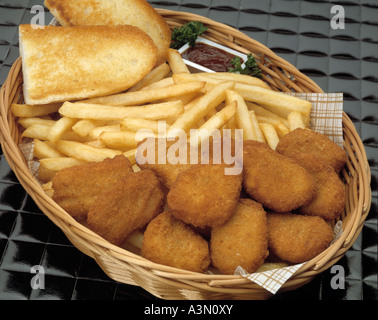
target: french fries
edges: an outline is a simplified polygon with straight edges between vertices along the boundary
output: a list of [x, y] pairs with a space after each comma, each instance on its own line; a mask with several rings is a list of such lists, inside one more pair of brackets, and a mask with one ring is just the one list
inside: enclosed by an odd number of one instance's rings
[[226, 100], [226, 90], [233, 88], [234, 82], [227, 81], [221, 83], [215, 87], [203, 96], [199, 98], [193, 106], [189, 109], [185, 111], [183, 115], [176, 120], [171, 126], [168, 132], [168, 137], [175, 137], [177, 133], [177, 130], [182, 130], [186, 132], [196, 124], [200, 119], [204, 118], [206, 114], [213, 110], [221, 103]]
[[228, 105], [224, 107], [221, 111], [217, 112], [204, 123], [200, 126], [195, 137], [191, 136], [191, 142], [194, 142], [196, 144], [200, 141], [204, 141], [214, 134], [212, 133], [221, 128], [235, 115], [237, 108], [237, 101], [231, 101]]
[[167, 56], [167, 60], [170, 67], [173, 73], [173, 74], [180, 73], [189, 73], [189, 69], [188, 68], [184, 62], [181, 57], [181, 54], [176, 50], [172, 49], [168, 49]]
[[[71, 166], [92, 161], [100, 161], [123, 153], [137, 169], [135, 157], [138, 142], [147, 136], [173, 138], [183, 133], [190, 134], [188, 140], [197, 144], [224, 129], [242, 129], [244, 140], [256, 140], [267, 144], [274, 150], [281, 138], [297, 128], [309, 128], [311, 102], [271, 90], [267, 84], [260, 79], [241, 74], [224, 72], [191, 74], [177, 50], [170, 49], [167, 56], [167, 62], [156, 67], [140, 81], [124, 93], [73, 102], [69, 101], [46, 105], [33, 106], [13, 103], [11, 107], [12, 112], [23, 129], [22, 138], [32, 140], [34, 145], [33, 154], [39, 162], [39, 179], [43, 182], [44, 189], [51, 195], [51, 180], [58, 171]], [[198, 129], [192, 133], [191, 129]]]
[[171, 70], [170, 66], [168, 64], [164, 63], [156, 67], [140, 81], [128, 90], [128, 92], [137, 91], [147, 86], [163, 79], [168, 75]]
[[130, 106], [154, 102], [163, 99], [169, 98], [175, 96], [180, 96], [191, 93], [197, 92], [205, 86], [205, 82], [195, 81], [191, 81], [193, 82], [182, 83], [160, 88], [156, 88], [148, 89], [141, 91], [128, 92], [109, 96], [105, 97], [95, 98], [85, 100], [86, 103], [95, 104], [105, 104], [115, 106]]
[[269, 146], [274, 150], [275, 150], [277, 145], [279, 141], [279, 137], [276, 130], [272, 124], [266, 123], [260, 123], [260, 126], [262, 131]]
[[13, 103], [11, 106], [11, 110], [14, 116], [19, 117], [37, 117], [47, 115], [52, 113], [57, 112], [61, 105], [61, 103], [56, 103], [52, 104], [44, 105], [33, 106], [24, 104], [19, 104]]
[[184, 112], [184, 108], [181, 101], [172, 101], [170, 102], [158, 103], [139, 106], [129, 106], [125, 107], [105, 105], [84, 103], [85, 102], [79, 102], [73, 103], [69, 102], [65, 102], [59, 110], [59, 112], [62, 116], [81, 119], [102, 120], [108, 120], [106, 121], [117, 120], [121, 121], [126, 118], [138, 118], [158, 120], [159, 119], [166, 119], [172, 117], [178, 116]]
[[243, 138], [246, 140], [256, 140], [257, 136], [252, 122], [249, 116], [249, 111], [247, 106], [244, 100], [240, 94], [233, 90], [227, 90], [226, 92], [227, 98], [227, 102], [230, 103], [235, 100], [237, 107], [235, 115], [236, 126], [243, 130]]
[[108, 148], [103, 148], [95, 147], [76, 141], [58, 140], [55, 145], [57, 150], [61, 153], [69, 157], [88, 162], [97, 162], [102, 161], [107, 158], [112, 158], [117, 155], [122, 154], [122, 151]]
[[256, 103], [264, 107], [270, 111], [286, 119], [290, 113], [294, 111], [298, 111], [305, 116], [309, 116], [312, 107], [311, 102], [292, 96], [279, 92], [256, 86], [252, 86], [245, 84], [240, 83], [236, 89], [242, 96], [245, 100]]

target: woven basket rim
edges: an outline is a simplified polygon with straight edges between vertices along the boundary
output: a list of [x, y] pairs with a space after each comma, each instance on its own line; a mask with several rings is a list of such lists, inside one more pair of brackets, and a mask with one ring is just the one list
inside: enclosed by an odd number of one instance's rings
[[[39, 183], [32, 175], [18, 146], [18, 140], [17, 125], [10, 111], [11, 102], [19, 101], [22, 91], [22, 85], [21, 58], [18, 58], [13, 65], [0, 91], [0, 116], [1, 142], [4, 154], [11, 168], [25, 189], [48, 218], [62, 230], [77, 248], [95, 259], [103, 270], [108, 274], [104, 261], [109, 260], [118, 265], [127, 264], [141, 272], [147, 270], [155, 280], [162, 279], [174, 287], [176, 282], [182, 287], [186, 284], [188, 289], [224, 293], [228, 292], [236, 295], [251, 292], [266, 293], [265, 289], [240, 276], [200, 274], [154, 263], [136, 254], [111, 244], [75, 220], [64, 210], [57, 205], [44, 191]], [[350, 194], [353, 211], [346, 217], [348, 222], [342, 236], [321, 254], [307, 262], [282, 286], [282, 291], [291, 290], [308, 282], [316, 275], [338, 261], [351, 246], [359, 235], [371, 205], [370, 170], [363, 144], [351, 120], [344, 111], [343, 116], [344, 144], [349, 156], [344, 176], [346, 180], [358, 185]], [[227, 43], [237, 40], [237, 47], [242, 48], [240, 44], [249, 39], [253, 45], [262, 50], [256, 54], [259, 58], [263, 57], [261, 63], [268, 59], [275, 62], [282, 61], [270, 49], [232, 28], [204, 17], [192, 14], [162, 9], [157, 9], [172, 27], [182, 21], [198, 20], [208, 25], [213, 33], [219, 33], [227, 39]], [[285, 69], [281, 74], [272, 78], [282, 80], [288, 72], [295, 75], [288, 78], [290, 86], [308, 92], [323, 92], [318, 86], [314, 86], [312, 81], [287, 62], [282, 65], [273, 67], [275, 74], [279, 68]], [[151, 288], [135, 283], [140, 286], [158, 296]], [[275, 80], [270, 82], [276, 89], [280, 87]], [[218, 34], [212, 40], [222, 41]]]

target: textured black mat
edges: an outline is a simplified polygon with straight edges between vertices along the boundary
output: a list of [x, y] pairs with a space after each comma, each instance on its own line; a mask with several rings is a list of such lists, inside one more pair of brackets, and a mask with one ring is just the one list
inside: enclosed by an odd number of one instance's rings
[[[177, 0], [173, 1], [149, 1], [156, 7], [196, 13], [235, 27], [269, 47], [313, 79], [327, 92], [345, 92], [345, 110], [354, 123], [365, 145], [372, 173], [372, 208], [359, 237], [353, 246], [337, 264], [345, 269], [345, 289], [332, 290], [330, 283], [334, 274], [329, 270], [318, 276], [310, 283], [295, 291], [278, 294], [272, 299], [341, 300], [377, 300], [377, 271], [378, 261], [377, 257], [378, 139], [378, 4], [376, 0], [311, 1], [283, 0]], [[62, 232], [45, 217], [24, 190], [9, 167], [2, 152], [0, 158], [0, 299], [40, 299], [89, 300], [93, 299], [114, 300], [156, 299], [142, 289], [114, 282], [106, 276], [93, 260], [84, 255], [71, 245]], [[17, 25], [30, 22], [33, 16], [30, 11], [33, 5], [41, 5], [43, 0], [0, 0], [0, 85], [4, 82], [12, 64], [19, 55]], [[35, 265], [42, 265], [46, 271], [45, 290], [33, 290], [30, 283], [33, 275], [30, 268]], [[332, 29], [329, 24], [333, 16], [331, 7], [341, 4], [345, 11], [345, 29]], [[46, 24], [51, 20], [52, 15], [46, 11]]]

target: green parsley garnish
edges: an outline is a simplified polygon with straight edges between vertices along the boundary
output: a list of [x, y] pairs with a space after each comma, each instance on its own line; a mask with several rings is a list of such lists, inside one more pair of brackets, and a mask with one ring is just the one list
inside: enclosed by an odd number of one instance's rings
[[191, 21], [193, 22], [189, 22], [184, 25], [180, 27], [176, 27], [173, 29], [171, 38], [172, 40], [171, 44], [171, 48], [176, 49], [178, 49], [188, 42], [191, 47], [193, 47], [198, 36], [199, 36], [205, 32], [206, 32], [208, 28], [198, 21]]
[[240, 58], [241, 57], [235, 57], [229, 62], [234, 66], [229, 68], [229, 72], [231, 72], [249, 75], [255, 77], [260, 78], [262, 77], [261, 72], [262, 71], [258, 68], [257, 63], [255, 59], [252, 54], [248, 54], [244, 69], [242, 66], [242, 62]]

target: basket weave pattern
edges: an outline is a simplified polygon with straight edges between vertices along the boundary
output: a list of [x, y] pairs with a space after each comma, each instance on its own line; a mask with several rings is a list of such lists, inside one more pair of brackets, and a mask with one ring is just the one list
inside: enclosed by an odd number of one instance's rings
[[[95, 259], [98, 264], [110, 278], [123, 283], [140, 286], [159, 298], [168, 299], [267, 299], [272, 295], [260, 286], [240, 276], [199, 274], [153, 263], [136, 254], [111, 244], [77, 222], [48, 196], [30, 172], [18, 145], [21, 141], [20, 129], [10, 110], [11, 103], [23, 103], [21, 59], [19, 57], [12, 67], [0, 93], [0, 116], [1, 142], [4, 154], [10, 166], [23, 186], [38, 206], [65, 234], [72, 244], [85, 254]], [[342, 173], [346, 186], [346, 209], [340, 218], [343, 222], [343, 232], [339, 239], [323, 252], [303, 265], [282, 287], [281, 291], [293, 290], [309, 282], [317, 275], [336, 263], [352, 245], [358, 236], [369, 211], [371, 202], [370, 171], [363, 144], [352, 122], [344, 112], [343, 117], [344, 147], [348, 154], [348, 161]], [[263, 78], [274, 91], [315, 92], [323, 92], [319, 86], [289, 63], [278, 56], [265, 46], [230, 27], [201, 16], [188, 13], [157, 9], [171, 27], [180, 26], [189, 21], [198, 20], [209, 27], [205, 37], [245, 53], [253, 53], [263, 73]]]

